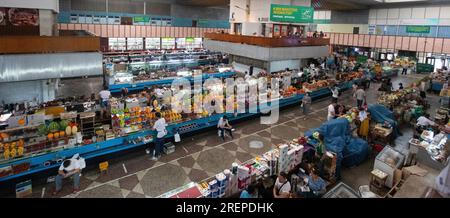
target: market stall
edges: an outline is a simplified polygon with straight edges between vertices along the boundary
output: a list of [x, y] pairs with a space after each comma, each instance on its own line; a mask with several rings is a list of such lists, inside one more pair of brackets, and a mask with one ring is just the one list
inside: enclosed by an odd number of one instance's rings
[[[28, 131], [13, 129], [16, 127], [8, 126], [2, 132], [2, 154], [3, 158], [7, 147], [6, 157], [0, 164], [1, 171], [0, 182], [22, 176], [32, 174], [57, 167], [64, 158], [78, 154], [87, 159], [96, 157], [144, 145], [151, 142], [153, 133], [149, 128], [154, 120], [154, 111], [144, 105], [139, 105], [139, 98], [135, 97], [130, 98], [126, 108], [120, 105], [123, 99], [115, 100], [111, 99], [113, 122], [108, 125], [83, 125], [80, 118], [82, 112], [90, 112], [84, 109], [76, 111], [79, 107], [68, 106], [63, 108], [56, 114], [72, 113], [75, 118], [74, 122], [78, 131], [71, 130], [70, 135], [61, 128], [60, 122], [66, 119], [59, 120], [54, 117], [48, 120], [44, 119], [45, 123], [57, 122], [59, 128], [54, 124], [44, 127], [34, 126], [34, 117], [21, 122], [25, 129], [33, 130], [30, 134], [41, 142], [42, 146], [34, 146], [35, 141], [26, 139]], [[209, 114], [204, 112], [195, 114], [184, 114], [174, 113], [169, 110], [163, 110], [165, 119], [169, 122], [167, 139], [173, 137], [176, 133], [184, 134], [208, 128], [215, 127], [222, 114]], [[283, 107], [299, 103], [305, 92], [303, 88], [299, 90], [294, 90], [289, 85], [286, 89], [281, 89], [278, 107]], [[330, 88], [323, 86], [308, 87], [311, 92], [311, 98], [316, 99], [330, 95]], [[265, 108], [256, 108], [257, 113], [228, 114], [231, 122], [257, 115]], [[346, 89], [359, 80], [354, 80], [338, 83], [339, 87]], [[22, 170], [10, 170], [17, 166], [23, 166]], [[21, 120], [15, 115], [8, 118], [12, 120]], [[98, 105], [89, 111], [98, 112]], [[272, 102], [268, 102], [263, 107], [269, 108]], [[22, 153], [22, 143], [24, 148], [23, 155], [17, 155]], [[56, 133], [56, 129], [65, 133]], [[90, 132], [83, 136], [82, 132]], [[69, 120], [68, 124], [75, 126]], [[24, 138], [23, 144], [19, 138]], [[8, 143], [16, 142], [14, 146]], [[84, 127], [90, 130], [83, 131]], [[28, 151], [28, 147], [33, 148]]]

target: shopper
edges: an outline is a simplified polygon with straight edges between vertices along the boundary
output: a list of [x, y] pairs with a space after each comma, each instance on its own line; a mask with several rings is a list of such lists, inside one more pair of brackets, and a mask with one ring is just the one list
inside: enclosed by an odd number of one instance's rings
[[273, 190], [273, 194], [274, 198], [288, 198], [290, 197], [291, 185], [289, 181], [288, 182], [287, 174], [284, 172], [280, 172], [280, 173], [277, 179], [276, 180]]
[[427, 128], [432, 126], [436, 126], [436, 123], [430, 120], [430, 115], [428, 114], [424, 114], [426, 115], [420, 116], [417, 120], [417, 125], [423, 127], [423, 128]]
[[404, 88], [402, 83], [399, 83], [399, 90], [403, 90]]
[[333, 100], [337, 102], [338, 101], [339, 93], [339, 87], [338, 89], [337, 85], [335, 85], [331, 88], [330, 89], [332, 93], [332, 96]]
[[313, 38], [317, 38], [318, 36], [318, 32], [316, 30], [313, 34]]
[[[164, 138], [167, 134], [167, 128], [166, 130], [167, 124], [164, 118], [162, 117], [160, 112], [156, 112], [156, 118], [158, 119], [155, 123], [153, 127], [153, 130], [156, 130], [156, 138], [154, 144], [155, 144], [154, 153], [152, 159], [153, 160], [157, 160], [160, 158], [162, 150], [164, 143]], [[149, 151], [151, 150], [147, 149], [147, 153], [151, 152]]]
[[310, 94], [308, 91], [303, 97], [302, 99], [301, 106], [303, 110], [304, 120], [306, 120], [309, 112], [312, 100], [310, 96]]
[[249, 185], [248, 185], [247, 189], [243, 190], [240, 195], [240, 198], [257, 198], [258, 196], [258, 194], [256, 186], [252, 184], [251, 184]]
[[217, 126], [218, 129], [221, 137], [222, 137], [223, 141], [225, 141], [225, 131], [229, 134], [232, 139], [234, 138], [232, 134], [232, 126], [229, 124], [228, 117], [225, 115], [219, 119]]
[[337, 110], [336, 109], [335, 107], [335, 111], [338, 111], [337, 112], [336, 117], [338, 117], [342, 116], [346, 114], [346, 110], [344, 105], [340, 104], [337, 105]]
[[363, 107], [362, 106], [364, 101], [365, 103], [366, 99], [366, 95], [364, 90], [362, 86], [359, 86], [357, 91], [355, 93], [354, 97], [356, 98], [357, 104], [357, 108]]
[[407, 63], [403, 64], [402, 76], [403, 75], [407, 75], [408, 68], [408, 64]]
[[320, 31], [320, 38], [324, 38], [325, 36], [323, 32], [324, 31]]
[[312, 195], [309, 196], [311, 197], [321, 197], [326, 191], [326, 182], [319, 176], [319, 172], [317, 169], [313, 168], [311, 171], [309, 176], [308, 177], [308, 186]]
[[335, 108], [336, 104], [337, 104], [335, 100], [333, 100], [331, 104], [328, 106], [328, 110], [327, 119], [329, 121], [335, 118], [336, 113], [335, 112]]
[[68, 177], [73, 176], [73, 182], [74, 184], [73, 193], [75, 193], [79, 191], [80, 183], [81, 167], [79, 161], [79, 160], [72, 158], [70, 159], [64, 160], [60, 167], [59, 166], [58, 174], [55, 178], [55, 185], [56, 187], [54, 193], [53, 191], [53, 195], [57, 194], [61, 191], [62, 187], [63, 179]]
[[99, 92], [100, 100], [100, 105], [102, 110], [101, 113], [102, 118], [104, 118], [104, 117], [107, 112], [107, 108], [109, 104], [110, 96], [111, 98], [111, 93], [106, 86], [104, 86], [102, 91]]
[[362, 108], [359, 108], [358, 119], [360, 121], [360, 125], [358, 131], [359, 136], [367, 139], [369, 131], [370, 121], [368, 117], [368, 115], [364, 108], [360, 107]]

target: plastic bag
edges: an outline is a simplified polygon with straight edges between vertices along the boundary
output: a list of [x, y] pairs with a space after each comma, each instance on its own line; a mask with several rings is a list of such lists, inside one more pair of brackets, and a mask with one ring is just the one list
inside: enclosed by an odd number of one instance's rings
[[180, 142], [181, 141], [180, 134], [177, 132], [174, 136], [174, 141], [176, 142]]

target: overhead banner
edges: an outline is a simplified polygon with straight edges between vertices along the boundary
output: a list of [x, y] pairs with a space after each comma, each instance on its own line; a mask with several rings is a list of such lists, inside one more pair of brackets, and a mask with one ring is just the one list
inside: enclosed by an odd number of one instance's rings
[[275, 4], [271, 4], [270, 15], [270, 20], [273, 21], [278, 22], [299, 23], [313, 23], [314, 12], [314, 8], [310, 7], [299, 6], [283, 5]]
[[430, 33], [430, 26], [407, 26], [406, 28], [406, 32], [409, 33]]

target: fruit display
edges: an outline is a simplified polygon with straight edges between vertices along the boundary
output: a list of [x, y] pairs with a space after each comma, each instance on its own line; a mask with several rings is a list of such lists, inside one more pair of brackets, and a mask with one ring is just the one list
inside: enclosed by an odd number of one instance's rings
[[[116, 109], [118, 108], [113, 109], [111, 114], [112, 122], [112, 127], [116, 129], [118, 128], [131, 127], [138, 129], [143, 129], [146, 127], [151, 127], [156, 120], [156, 112], [152, 111], [151, 107], [141, 107], [137, 106], [129, 109], [125, 108], [126, 109]], [[166, 122], [171, 123], [177, 122], [182, 120], [182, 115], [178, 113], [172, 111], [166, 110], [161, 112], [160, 112], [162, 117], [166, 119]]]

